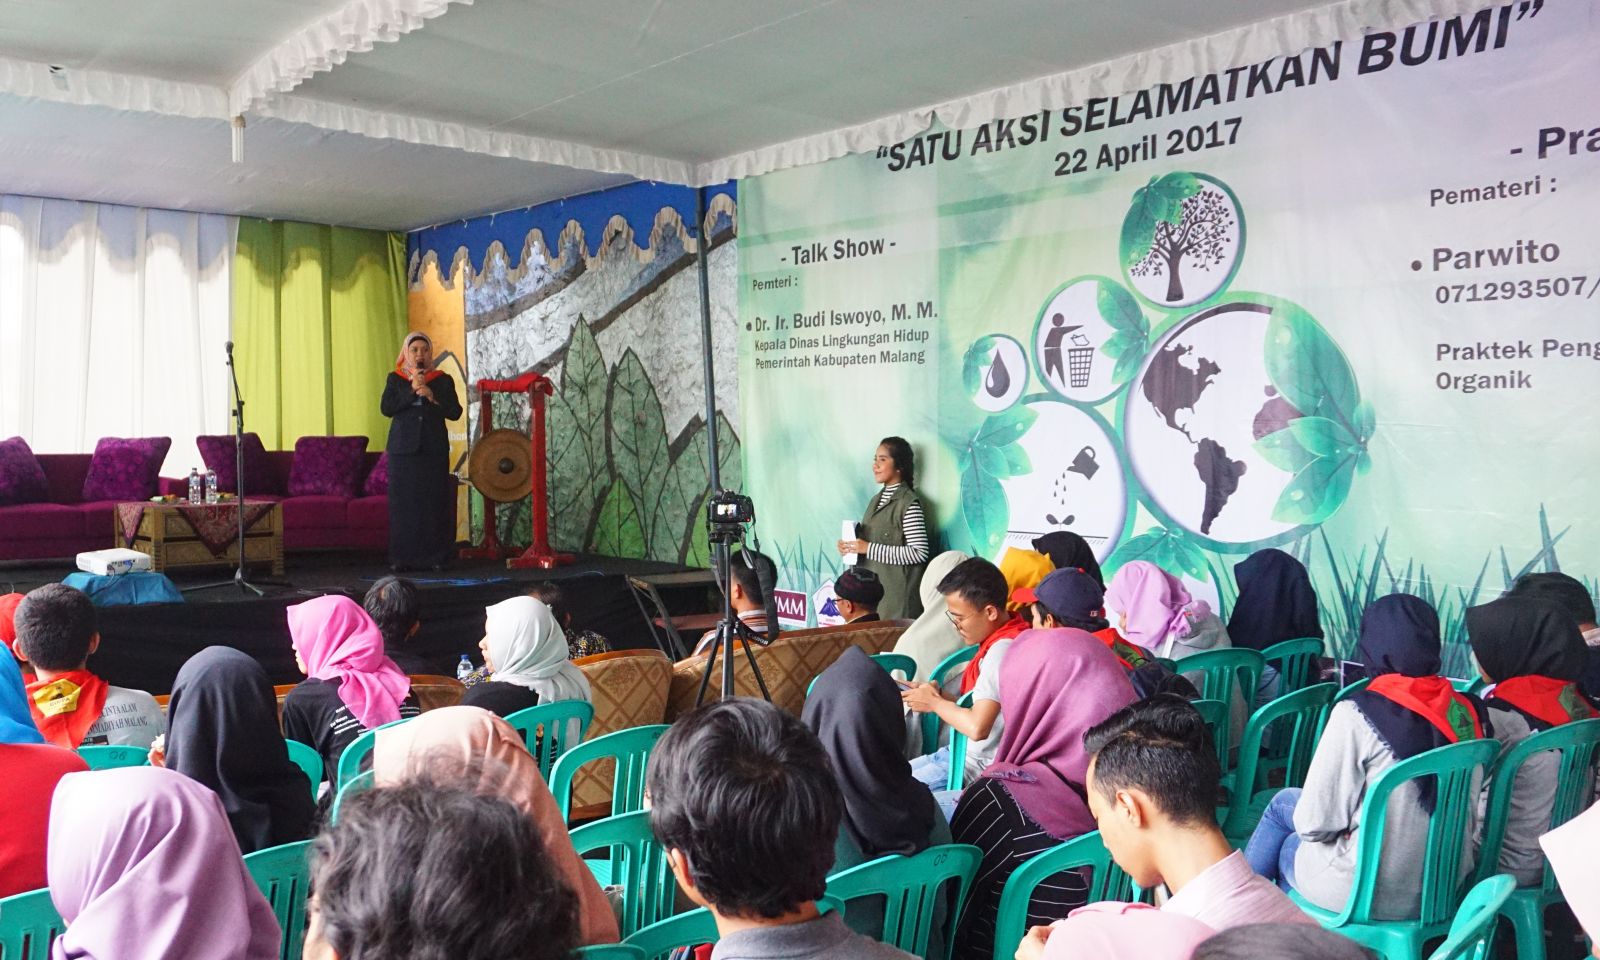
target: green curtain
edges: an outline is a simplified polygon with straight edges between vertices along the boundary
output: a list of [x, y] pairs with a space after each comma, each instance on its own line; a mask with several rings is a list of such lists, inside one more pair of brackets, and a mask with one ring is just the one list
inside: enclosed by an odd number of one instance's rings
[[372, 450], [383, 449], [388, 424], [377, 408], [384, 381], [408, 327], [405, 281], [405, 239], [402, 234], [287, 221], [240, 218], [233, 286], [233, 337], [247, 428], [259, 434], [266, 449], [292, 449], [295, 440], [306, 435], [365, 435]]

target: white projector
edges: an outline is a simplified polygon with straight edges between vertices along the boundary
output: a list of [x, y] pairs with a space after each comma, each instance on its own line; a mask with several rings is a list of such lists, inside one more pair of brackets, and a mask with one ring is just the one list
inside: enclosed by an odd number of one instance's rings
[[119, 575], [134, 571], [149, 571], [152, 567], [151, 557], [145, 553], [125, 548], [109, 549], [79, 553], [76, 558], [78, 569], [91, 574], [101, 576]]

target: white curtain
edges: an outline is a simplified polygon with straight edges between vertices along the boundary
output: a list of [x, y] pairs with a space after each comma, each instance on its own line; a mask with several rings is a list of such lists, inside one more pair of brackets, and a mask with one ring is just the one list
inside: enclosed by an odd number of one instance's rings
[[194, 441], [197, 435], [229, 432], [230, 400], [224, 344], [229, 339], [232, 265], [237, 227], [234, 217], [0, 194], [0, 438], [21, 435], [37, 453], [91, 452], [100, 437], [169, 436], [173, 442], [161, 475], [185, 476], [191, 466], [203, 466]]

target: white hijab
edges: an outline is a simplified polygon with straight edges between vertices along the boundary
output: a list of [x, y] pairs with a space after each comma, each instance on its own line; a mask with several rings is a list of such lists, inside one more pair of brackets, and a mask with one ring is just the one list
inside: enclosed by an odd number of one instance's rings
[[542, 703], [564, 700], [592, 701], [590, 684], [584, 674], [570, 662], [565, 634], [549, 607], [538, 599], [521, 595], [486, 608], [486, 633], [489, 658], [494, 667], [490, 680], [513, 684], [534, 690]]
[[948, 618], [945, 604], [936, 587], [959, 563], [968, 558], [966, 554], [952, 550], [933, 558], [928, 564], [919, 585], [924, 612], [897, 640], [894, 652], [912, 656], [917, 662], [916, 680], [928, 681], [932, 672], [945, 658], [963, 646], [963, 642], [955, 627]]

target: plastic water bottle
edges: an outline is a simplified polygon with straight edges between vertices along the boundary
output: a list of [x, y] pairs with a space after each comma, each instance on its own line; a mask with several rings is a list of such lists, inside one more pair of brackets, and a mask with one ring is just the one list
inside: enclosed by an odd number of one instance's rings
[[214, 504], [219, 502], [219, 495], [217, 473], [213, 470], [208, 470], [205, 475], [205, 501], [209, 504]]
[[199, 504], [202, 499], [202, 481], [201, 476], [197, 468], [192, 467], [188, 480], [188, 501], [192, 504]]
[[463, 654], [461, 657], [456, 669], [456, 678], [464, 684], [467, 679], [474, 671], [474, 667], [468, 655]]

